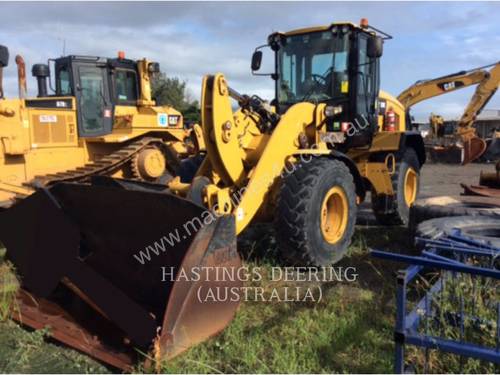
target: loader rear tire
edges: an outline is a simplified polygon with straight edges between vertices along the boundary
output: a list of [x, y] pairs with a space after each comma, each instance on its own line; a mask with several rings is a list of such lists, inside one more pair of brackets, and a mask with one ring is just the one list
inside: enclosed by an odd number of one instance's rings
[[326, 158], [314, 158], [306, 162], [302, 162], [294, 165], [294, 171], [283, 178], [278, 200], [277, 214], [275, 220], [276, 237], [282, 257], [287, 263], [298, 265], [327, 266], [339, 261], [346, 252], [351, 240], [355, 226], [357, 209], [355, 187], [349, 168], [342, 161]]
[[460, 230], [461, 234], [479, 242], [500, 248], [500, 220], [494, 217], [480, 216], [457, 216], [453, 217], [444, 217], [427, 220], [421, 223], [417, 226], [415, 235], [418, 237], [436, 239], [444, 235], [451, 235], [455, 229]]
[[437, 196], [429, 198], [417, 200], [410, 210], [410, 221], [409, 225], [410, 233], [415, 233], [418, 224], [427, 220], [442, 217], [471, 216], [485, 216], [494, 217], [500, 220], [500, 200], [490, 197], [468, 196]]
[[372, 192], [372, 208], [378, 223], [382, 225], [407, 225], [409, 221], [410, 207], [416, 199], [419, 191], [420, 173], [420, 163], [416, 151], [412, 148], [408, 148], [405, 152], [400, 161], [396, 164], [396, 168], [394, 173], [391, 177], [393, 188], [395, 196], [379, 195], [379, 196]]

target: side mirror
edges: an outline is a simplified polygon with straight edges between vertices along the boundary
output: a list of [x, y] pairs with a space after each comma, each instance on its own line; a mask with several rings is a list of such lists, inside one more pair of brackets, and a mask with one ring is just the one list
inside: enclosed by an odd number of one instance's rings
[[160, 67], [159, 63], [155, 62], [151, 62], [148, 67], [148, 69], [149, 73], [153, 74], [154, 73], [159, 73], [160, 71]]
[[9, 51], [7, 47], [2, 45], [0, 45], [0, 68], [6, 67], [8, 66], [9, 58]]
[[378, 58], [382, 56], [383, 52], [383, 40], [381, 37], [377, 36], [373, 36], [368, 39], [367, 52], [368, 57], [371, 58]]
[[252, 71], [257, 71], [260, 69], [263, 55], [262, 51], [255, 51], [252, 56], [251, 67]]

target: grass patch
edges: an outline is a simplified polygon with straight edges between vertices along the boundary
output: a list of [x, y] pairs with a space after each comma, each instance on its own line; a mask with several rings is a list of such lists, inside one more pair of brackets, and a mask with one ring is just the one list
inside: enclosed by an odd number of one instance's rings
[[47, 340], [47, 332], [43, 330], [36, 331], [32, 331], [24, 329], [12, 321], [0, 322], [0, 373], [106, 373], [111, 372], [107, 368], [86, 356], [81, 354], [76, 351], [55, 344]]
[[[422, 296], [422, 291], [428, 290], [430, 284], [436, 282], [438, 277], [445, 279], [444, 288], [429, 300], [429, 310], [432, 314], [428, 315], [421, 311], [422, 321], [418, 328], [420, 333], [455, 341], [463, 341], [480, 346], [495, 349], [497, 337], [497, 316], [500, 300], [500, 281], [494, 279], [481, 277], [473, 277], [467, 274], [455, 274], [445, 271], [427, 277], [414, 286], [415, 291]], [[419, 372], [425, 372], [442, 373], [446, 372], [461, 373], [499, 373], [500, 366], [492, 363], [464, 357], [435, 350], [429, 350], [408, 346], [407, 351], [407, 362]], [[481, 266], [489, 268], [486, 263]]]
[[329, 290], [324, 302], [317, 304], [248, 302], [243, 305], [233, 323], [220, 335], [209, 342], [194, 348], [186, 354], [165, 365], [164, 370], [168, 372], [187, 372], [204, 373], [208, 372], [269, 373], [291, 373], [354, 372], [390, 372], [392, 357], [391, 320], [379, 313], [374, 293], [343, 285]]
[[[390, 228], [384, 236], [380, 235], [380, 228], [358, 228], [348, 255], [339, 265], [356, 267], [359, 276], [355, 283], [332, 282], [320, 284], [324, 294], [322, 302], [261, 302], [251, 301], [243, 303], [234, 320], [228, 328], [215, 338], [197, 346], [172, 361], [163, 364], [161, 371], [175, 373], [276, 373], [391, 372], [393, 368], [393, 323], [394, 269], [369, 257], [367, 247], [380, 245], [387, 240], [385, 236], [395, 238], [406, 237], [406, 232], [400, 228]], [[250, 235], [243, 236], [238, 245], [249, 266], [258, 266], [264, 269], [279, 265], [276, 261], [277, 248], [274, 239], [265, 228], [253, 228]], [[255, 285], [267, 289], [273, 286], [271, 281], [264, 279]]]
[[13, 268], [9, 262], [2, 262], [0, 265], [0, 321], [4, 321], [9, 318], [14, 304], [15, 304], [15, 296], [19, 287], [19, 283], [15, 275]]
[[19, 284], [11, 264], [4, 260], [5, 250], [1, 248], [0, 253], [0, 373], [104, 373], [111, 372], [106, 367], [86, 356], [56, 343], [49, 338], [46, 330], [33, 331], [29, 329], [24, 329], [20, 325], [9, 319], [12, 310], [15, 306], [15, 295], [19, 287]]

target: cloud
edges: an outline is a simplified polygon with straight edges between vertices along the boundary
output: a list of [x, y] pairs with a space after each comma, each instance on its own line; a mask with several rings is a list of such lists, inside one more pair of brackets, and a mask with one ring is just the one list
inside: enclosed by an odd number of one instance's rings
[[[28, 66], [61, 55], [65, 43], [65, 53], [107, 56], [115, 56], [118, 50], [125, 50], [129, 58], [147, 57], [160, 63], [163, 71], [186, 80], [193, 97], [199, 97], [202, 75], [219, 71], [225, 73], [231, 86], [241, 92], [258, 94], [269, 99], [273, 94], [273, 83], [268, 77], [252, 77], [249, 67], [251, 54], [255, 47], [265, 42], [268, 34], [275, 31], [348, 20], [356, 22], [362, 17], [367, 17], [373, 25], [393, 35], [394, 39], [386, 43], [381, 65], [382, 88], [396, 95], [416, 80], [434, 77], [500, 60], [500, 32], [497, 17], [500, 7], [498, 3], [372, 2], [230, 2], [210, 3], [188, 2], [157, 2], [135, 3], [122, 2], [100, 3], [17, 3], [1, 2], [0, 11], [5, 16], [0, 24], [1, 43], [9, 46], [13, 57], [17, 52], [24, 56]], [[432, 111], [458, 117], [468, 99], [468, 94], [464, 92], [423, 103], [415, 108], [414, 115], [425, 119]], [[12, 64], [6, 71], [5, 88], [9, 96], [17, 95], [16, 70]], [[496, 97], [488, 104], [488, 108], [500, 108], [500, 99]], [[34, 79], [29, 79], [29, 89], [32, 94], [36, 91]], [[471, 19], [481, 21], [471, 23]]]

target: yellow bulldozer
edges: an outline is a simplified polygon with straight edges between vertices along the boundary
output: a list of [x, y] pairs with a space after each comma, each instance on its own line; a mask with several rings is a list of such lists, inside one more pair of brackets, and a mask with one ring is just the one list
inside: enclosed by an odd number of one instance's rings
[[[94, 175], [106, 175], [158, 182], [169, 173], [173, 175], [177, 160], [188, 155], [188, 132], [184, 128], [182, 114], [170, 106], [156, 106], [151, 97], [151, 75], [159, 71], [159, 64], [145, 59], [137, 61], [126, 59], [122, 52], [117, 58], [108, 58], [84, 56], [66, 56], [51, 60], [46, 64], [33, 64], [32, 73], [38, 84], [38, 94], [36, 98], [26, 98], [26, 68], [22, 58], [17, 56], [20, 98], [6, 99], [0, 84], [0, 200], [3, 207], [11, 205], [14, 198], [31, 194], [35, 185], [48, 185], [63, 181], [82, 181]], [[8, 65], [9, 52], [6, 47], [0, 45], [0, 71]], [[49, 63], [54, 71], [53, 83], [50, 77]], [[54, 91], [50, 95], [48, 85]], [[171, 160], [170, 165], [166, 162], [167, 157]]]
[[[408, 222], [409, 208], [418, 195], [420, 170], [425, 161], [424, 143], [419, 133], [406, 130], [405, 108], [398, 100], [380, 89], [380, 63], [384, 40], [391, 39], [389, 35], [371, 26], [364, 18], [360, 24], [342, 23], [270, 34], [266, 45], [255, 50], [251, 64], [254, 74], [259, 74], [264, 48], [270, 48], [275, 57], [274, 71], [268, 73], [275, 83], [276, 97], [269, 103], [255, 95], [242, 95], [229, 86], [223, 74], [207, 75], [202, 84], [202, 136], [207, 153], [192, 182], [187, 183], [176, 177], [165, 185], [98, 176], [85, 183], [61, 182], [39, 190], [0, 214], [0, 238], [24, 283], [18, 298], [19, 311], [13, 317], [35, 328], [50, 326], [50, 333], [59, 340], [121, 368], [129, 368], [137, 348], [143, 351], [154, 349], [155, 358], [169, 358], [223, 329], [232, 318], [241, 299], [206, 300], [207, 294], [214, 286], [239, 291], [243, 280], [233, 275], [242, 264], [236, 249], [236, 236], [255, 221], [274, 222], [281, 255], [289, 263], [297, 265], [328, 266], [338, 261], [346, 253], [354, 231], [358, 205], [370, 194], [375, 215], [381, 224], [403, 224]], [[239, 105], [233, 110], [232, 99]], [[234, 277], [216, 278], [222, 274]]]

